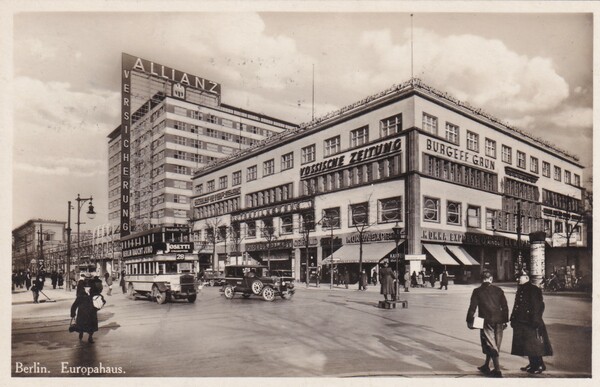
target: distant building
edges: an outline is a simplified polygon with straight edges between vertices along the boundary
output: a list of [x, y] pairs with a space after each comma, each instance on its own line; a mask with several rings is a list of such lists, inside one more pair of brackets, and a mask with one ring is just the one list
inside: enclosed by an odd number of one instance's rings
[[54, 258], [54, 255], [47, 253], [60, 248], [66, 243], [65, 221], [61, 221], [38, 219], [31, 219], [22, 225], [16, 228], [12, 232], [12, 269], [17, 271], [26, 270], [33, 272], [37, 272], [40, 265], [44, 270], [49, 271], [56, 269], [64, 262]]
[[[420, 271], [424, 268], [437, 274], [446, 268], [459, 281], [473, 281], [483, 267], [490, 268], [500, 280], [511, 279], [519, 260], [519, 249], [525, 262], [529, 253], [528, 234], [535, 231], [545, 231], [548, 249], [565, 244], [568, 230], [571, 246], [586, 247], [586, 223], [580, 221], [583, 195], [581, 180], [583, 167], [575, 157], [546, 142], [507, 125], [481, 111], [413, 79], [295, 129], [268, 138], [255, 147], [213, 162], [198, 171], [193, 178], [194, 241], [201, 250], [201, 263], [218, 267], [251, 257], [276, 269], [292, 270], [297, 278], [304, 280], [309, 267], [322, 267], [323, 279], [328, 280], [332, 257], [338, 273], [348, 269], [355, 280], [360, 267], [368, 273], [383, 259], [390, 259], [394, 268], [396, 246], [393, 228], [403, 229], [399, 240], [400, 270]], [[546, 261], [546, 270], [552, 270], [552, 262]], [[590, 262], [581, 262], [582, 266], [592, 267]]]

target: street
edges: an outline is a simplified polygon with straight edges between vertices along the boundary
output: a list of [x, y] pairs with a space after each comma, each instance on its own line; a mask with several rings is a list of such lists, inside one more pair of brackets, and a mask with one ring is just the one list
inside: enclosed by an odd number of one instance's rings
[[[112, 296], [105, 296], [108, 304], [98, 312], [100, 329], [94, 336], [96, 343], [78, 342], [77, 333], [68, 333], [69, 311], [75, 293], [46, 287], [45, 294], [57, 302], [31, 303], [31, 293], [21, 290], [13, 294], [12, 319], [12, 375], [20, 377], [33, 376], [57, 377], [80, 376], [86, 372], [96, 375], [123, 376], [258, 377], [345, 377], [368, 376], [447, 377], [481, 377], [476, 367], [483, 363], [478, 331], [466, 328], [465, 317], [473, 285], [453, 285], [446, 291], [435, 288], [413, 289], [408, 293], [401, 293], [401, 298], [408, 300], [408, 309], [377, 309], [377, 301], [382, 298], [376, 286], [364, 292], [340, 287], [330, 290], [328, 284], [306, 289], [305, 284], [297, 284], [297, 293], [291, 301], [278, 298], [270, 304], [255, 296], [245, 300], [239, 294], [231, 301], [226, 300], [216, 287], [204, 287], [196, 303], [178, 302], [162, 305], [143, 299], [133, 301], [126, 298], [116, 286]], [[504, 377], [542, 378], [555, 377], [591, 377], [592, 299], [581, 295], [545, 294], [546, 310], [544, 316], [555, 356], [545, 358], [548, 369], [543, 375], [530, 375], [519, 370], [528, 360], [510, 355], [512, 332], [510, 327], [505, 331], [500, 360]], [[512, 308], [516, 287], [512, 285], [500, 285], [506, 293], [508, 304]], [[32, 373], [24, 373], [21, 366], [31, 366]], [[15, 373], [17, 363], [21, 368]]]

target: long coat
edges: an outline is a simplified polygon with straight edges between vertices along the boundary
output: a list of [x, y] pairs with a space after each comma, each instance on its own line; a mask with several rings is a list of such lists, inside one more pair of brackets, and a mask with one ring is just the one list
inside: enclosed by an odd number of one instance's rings
[[529, 282], [519, 286], [516, 293], [513, 309], [510, 319], [513, 330], [513, 337], [511, 354], [519, 356], [551, 356], [553, 352], [546, 328], [542, 318], [545, 306], [541, 289]]
[[396, 275], [390, 267], [383, 267], [380, 271], [380, 280], [381, 284], [380, 293], [385, 295], [394, 294], [395, 290], [393, 284], [393, 280], [396, 279]]
[[93, 305], [92, 296], [86, 294], [82, 294], [77, 296], [71, 308], [71, 316], [72, 318], [76, 316], [76, 325], [79, 332], [92, 333], [98, 331], [98, 322], [97, 311]]
[[506, 298], [502, 289], [484, 281], [481, 286], [473, 290], [466, 318], [467, 323], [472, 324], [474, 319], [474, 315], [476, 310], [478, 311], [478, 316], [484, 319], [485, 323], [494, 324], [505, 323], [509, 321], [508, 314], [508, 307]]

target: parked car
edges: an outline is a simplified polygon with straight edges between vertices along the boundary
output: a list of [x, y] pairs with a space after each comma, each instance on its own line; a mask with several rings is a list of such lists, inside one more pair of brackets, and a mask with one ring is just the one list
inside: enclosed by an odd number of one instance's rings
[[203, 275], [202, 280], [203, 285], [208, 286], [221, 286], [225, 284], [225, 280], [222, 273], [218, 271], [206, 270]]
[[278, 296], [285, 299], [291, 299], [295, 291], [293, 282], [284, 276], [271, 275], [266, 266], [258, 265], [233, 265], [225, 267], [225, 284], [222, 289], [226, 299], [233, 299], [236, 293], [241, 293], [243, 298], [248, 298], [252, 295], [260, 296], [266, 301], [272, 302]]

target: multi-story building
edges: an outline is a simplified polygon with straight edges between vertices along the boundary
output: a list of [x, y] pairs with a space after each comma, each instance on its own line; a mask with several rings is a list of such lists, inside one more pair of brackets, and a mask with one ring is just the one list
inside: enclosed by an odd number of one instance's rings
[[109, 223], [120, 226], [123, 219], [132, 232], [139, 231], [162, 225], [188, 225], [190, 214], [191, 178], [193, 171], [217, 159], [251, 147], [261, 140], [297, 126], [284, 121], [221, 103], [219, 84], [123, 53], [124, 63], [123, 71], [129, 75], [123, 82], [123, 87], [127, 92], [124, 114], [130, 120], [118, 127], [108, 136], [109, 176], [108, 186], [109, 196]]
[[489, 267], [499, 279], [511, 279], [521, 254], [527, 262], [529, 233], [545, 230], [549, 247], [564, 243], [568, 234], [572, 245], [585, 246], [585, 224], [580, 221], [583, 195], [581, 180], [583, 169], [577, 158], [540, 139], [505, 124], [485, 113], [412, 79], [300, 127], [268, 138], [255, 147], [213, 162], [199, 171], [193, 179], [194, 238], [205, 257], [214, 267], [242, 258], [250, 257], [279, 269], [293, 270], [297, 279], [304, 280], [307, 266], [321, 267], [325, 278], [329, 278], [327, 263], [334, 262], [339, 272], [349, 270], [355, 279], [360, 267], [370, 274], [382, 259], [395, 259], [398, 241], [401, 268], [416, 272], [424, 268], [437, 274], [445, 268], [458, 280], [474, 279], [482, 267]]
[[35, 219], [31, 219], [22, 225], [16, 228], [12, 232], [12, 261], [13, 270], [19, 271], [26, 270], [33, 272], [37, 272], [40, 265], [45, 271], [58, 270], [64, 262], [48, 252], [58, 249], [65, 244], [66, 240], [65, 226], [66, 222], [62, 221]]

